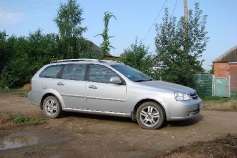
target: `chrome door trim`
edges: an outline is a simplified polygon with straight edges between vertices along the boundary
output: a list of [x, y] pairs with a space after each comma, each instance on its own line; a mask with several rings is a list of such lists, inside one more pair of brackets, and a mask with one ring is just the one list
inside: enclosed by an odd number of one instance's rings
[[109, 98], [97, 97], [91, 96], [87, 96], [86, 99], [93, 99], [104, 100], [117, 101], [122, 102], [126, 102], [126, 100], [124, 99], [117, 99]]
[[66, 94], [62, 93], [59, 95], [63, 96], [74, 97], [81, 98], [85, 98], [85, 95], [78, 95]]

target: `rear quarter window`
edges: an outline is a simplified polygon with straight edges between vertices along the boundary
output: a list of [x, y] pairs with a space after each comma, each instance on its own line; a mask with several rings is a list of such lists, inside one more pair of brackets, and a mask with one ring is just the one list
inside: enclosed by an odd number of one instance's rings
[[52, 65], [47, 67], [40, 73], [39, 77], [46, 78], [57, 78], [59, 73], [61, 70], [63, 66], [64, 65]]

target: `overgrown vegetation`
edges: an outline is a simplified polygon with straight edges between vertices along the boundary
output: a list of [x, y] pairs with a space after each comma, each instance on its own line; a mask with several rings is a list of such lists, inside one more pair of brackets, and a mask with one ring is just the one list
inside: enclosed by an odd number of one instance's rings
[[[53, 60], [59, 59], [80, 58], [93, 58], [104, 59], [107, 54], [110, 53], [110, 49], [114, 47], [110, 45], [109, 39], [113, 37], [108, 35], [108, 25], [111, 18], [117, 18], [110, 12], [105, 12], [104, 20], [105, 28], [102, 34], [98, 34], [103, 37], [103, 41], [101, 45], [103, 53], [100, 54], [93, 52], [94, 44], [83, 37], [83, 33], [87, 31], [87, 27], [83, 27], [82, 23], [84, 19], [82, 16], [83, 10], [76, 0], [68, 0], [68, 2], [64, 4], [61, 3], [57, 15], [54, 20], [59, 30], [59, 34], [43, 34], [41, 28], [26, 36], [15, 37], [14, 35], [8, 36], [5, 31], [0, 31], [0, 91], [4, 89], [21, 87], [27, 83], [30, 83], [31, 78], [39, 68]], [[122, 56], [118, 59], [129, 65], [134, 67], [150, 75], [155, 79], [161, 79], [167, 81], [176, 83], [192, 87], [192, 75], [198, 72], [202, 71], [201, 65], [203, 61], [199, 61], [199, 58], [205, 49], [208, 38], [206, 36], [207, 32], [205, 31], [206, 15], [202, 16], [202, 11], [197, 3], [194, 11], [190, 10], [189, 12], [188, 31], [189, 39], [185, 39], [184, 19], [183, 17], [178, 21], [176, 21], [176, 17], [168, 15], [169, 14], [167, 9], [163, 18], [163, 23], [156, 26], [157, 34], [155, 41], [156, 48], [157, 50], [155, 54], [151, 55], [148, 48], [141, 42], [136, 41], [128, 48], [121, 52]], [[150, 69], [158, 63], [163, 63], [161, 67], [154, 71]]]
[[124, 50], [124, 52], [120, 60], [126, 64], [131, 66], [147, 74], [150, 74], [151, 70], [150, 70], [152, 66], [153, 66], [151, 53], [149, 52], [149, 48], [145, 46], [142, 42], [143, 41], [138, 42], [138, 38], [136, 38], [135, 43], [130, 45], [130, 47]]
[[203, 110], [204, 108], [204, 110], [208, 110], [225, 111], [236, 111], [237, 113], [237, 98], [226, 98], [215, 96], [203, 96], [202, 98], [204, 102]]
[[223, 158], [232, 158], [237, 157], [237, 136], [235, 135], [227, 134], [226, 136], [218, 138], [216, 140], [208, 142], [196, 142], [191, 144], [191, 145], [183, 147], [180, 147], [174, 151], [166, 155], [158, 156], [157, 158], [161, 157], [168, 158], [188, 158], [192, 157], [197, 158], [204, 157]]
[[25, 84], [30, 82], [30, 80], [33, 75], [39, 68], [53, 60], [59, 59], [72, 58], [78, 58], [82, 57], [93, 58], [94, 56], [92, 52], [93, 43], [83, 38], [82, 34], [86, 31], [86, 27], [82, 27], [81, 24], [84, 19], [82, 17], [83, 10], [76, 4], [76, 0], [68, 0], [68, 3], [60, 5], [57, 16], [54, 20], [59, 28], [59, 34], [43, 34], [39, 28], [36, 32], [30, 33], [28, 37], [23, 36], [17, 37], [13, 35], [8, 36], [5, 31], [1, 32], [0, 30], [0, 89], [5, 89], [12, 88], [21, 87]]
[[[58, 35], [52, 34], [46, 35], [42, 34], [41, 30], [37, 30], [35, 33], [31, 33], [28, 37], [17, 37], [13, 36], [6, 38], [6, 32], [1, 33], [4, 34], [4, 38], [0, 40], [4, 41], [5, 45], [0, 47], [3, 47], [0, 53], [3, 57], [5, 63], [2, 66], [0, 78], [0, 87], [5, 88], [20, 87], [24, 85], [25, 83], [29, 83], [30, 79], [34, 73], [38, 70], [38, 68], [45, 64], [50, 62], [53, 56], [56, 56], [56, 45], [55, 40]], [[2, 57], [0, 60], [2, 61]]]
[[177, 18], [169, 14], [168, 9], [165, 10], [165, 14], [163, 18], [163, 22], [156, 26], [157, 35], [155, 39], [156, 51], [157, 55], [155, 59], [159, 62], [157, 63], [162, 62], [166, 67], [160, 70], [160, 74], [163, 80], [180, 84], [187, 86], [193, 86], [193, 74], [195, 74], [202, 71], [202, 61], [199, 60], [205, 50], [208, 41], [207, 32], [205, 28], [207, 16], [202, 14], [203, 12], [200, 8], [199, 3], [196, 3], [194, 11], [189, 9], [188, 27], [186, 27], [186, 22], [183, 16], [177, 22]]
[[78, 58], [82, 57], [86, 54], [90, 52], [92, 47], [89, 42], [84, 39], [83, 37], [83, 33], [87, 31], [87, 27], [81, 27], [83, 20], [84, 22], [84, 18], [82, 18], [83, 10], [77, 2], [76, 0], [68, 0], [68, 2], [64, 4], [61, 3], [58, 12], [57, 16], [54, 20], [55, 24], [56, 23], [59, 30], [59, 37], [57, 43], [58, 48], [56, 58], [63, 59], [68, 58], [66, 59]]
[[96, 35], [98, 36], [102, 36], [103, 40], [103, 42], [101, 44], [102, 51], [102, 55], [101, 58], [104, 59], [105, 59], [106, 55], [110, 53], [110, 49], [113, 48], [114, 48], [110, 43], [109, 39], [115, 36], [110, 36], [108, 35], [109, 27], [108, 29], [109, 22], [112, 17], [116, 19], [116, 17], [110, 12], [105, 12], [104, 15], [104, 29], [103, 33]]

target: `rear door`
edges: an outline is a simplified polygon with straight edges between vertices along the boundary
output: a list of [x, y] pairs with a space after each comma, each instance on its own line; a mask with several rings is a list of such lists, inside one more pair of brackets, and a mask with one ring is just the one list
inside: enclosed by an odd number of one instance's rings
[[85, 87], [86, 82], [85, 80], [86, 64], [70, 64], [66, 65], [61, 74], [59, 79], [57, 81], [55, 89], [59, 92], [62, 97], [65, 104], [65, 108], [80, 109], [84, 110], [85, 109], [86, 109]]

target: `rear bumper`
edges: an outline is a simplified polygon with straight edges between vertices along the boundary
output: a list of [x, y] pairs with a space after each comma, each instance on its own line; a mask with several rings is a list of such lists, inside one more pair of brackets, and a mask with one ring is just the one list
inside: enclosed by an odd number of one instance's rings
[[41, 99], [40, 95], [41, 97], [40, 93], [35, 93], [37, 92], [30, 91], [28, 94], [28, 101], [32, 104], [39, 106], [40, 106], [41, 100]]

